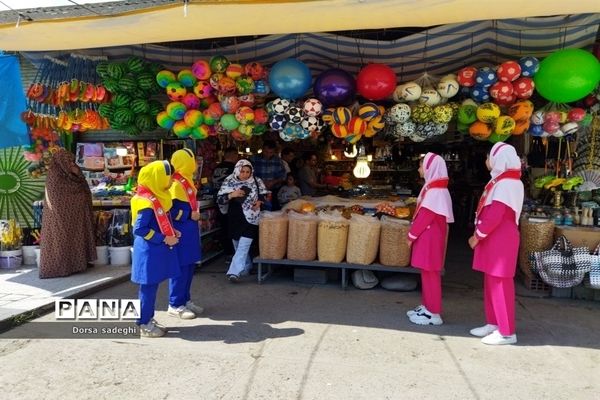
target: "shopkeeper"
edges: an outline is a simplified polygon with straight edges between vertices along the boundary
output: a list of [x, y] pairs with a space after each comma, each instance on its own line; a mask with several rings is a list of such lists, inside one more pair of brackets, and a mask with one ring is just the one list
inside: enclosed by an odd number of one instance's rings
[[314, 196], [318, 190], [326, 190], [330, 188], [330, 186], [326, 184], [319, 184], [317, 178], [317, 165], [318, 159], [316, 154], [312, 152], [309, 152], [304, 155], [305, 162], [303, 167], [298, 171], [298, 183], [303, 196]]

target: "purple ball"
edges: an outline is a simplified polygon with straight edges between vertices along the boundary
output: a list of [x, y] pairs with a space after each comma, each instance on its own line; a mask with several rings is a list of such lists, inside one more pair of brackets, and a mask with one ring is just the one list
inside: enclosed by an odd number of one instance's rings
[[340, 69], [329, 69], [320, 74], [316, 79], [313, 88], [314, 95], [327, 107], [338, 106], [346, 106], [351, 104], [354, 100], [356, 93], [356, 81], [349, 73]]

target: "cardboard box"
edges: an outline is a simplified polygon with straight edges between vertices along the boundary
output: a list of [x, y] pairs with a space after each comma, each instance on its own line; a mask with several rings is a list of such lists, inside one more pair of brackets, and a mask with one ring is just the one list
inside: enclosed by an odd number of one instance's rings
[[600, 228], [579, 226], [575, 227], [571, 226], [557, 226], [554, 232], [555, 238], [564, 235], [571, 243], [575, 247], [587, 246], [593, 252], [600, 242]]

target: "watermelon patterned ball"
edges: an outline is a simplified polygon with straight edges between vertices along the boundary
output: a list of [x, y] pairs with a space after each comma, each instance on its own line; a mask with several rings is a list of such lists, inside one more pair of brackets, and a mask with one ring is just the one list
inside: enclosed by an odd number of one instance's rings
[[[389, 113], [391, 120], [396, 123], [404, 123], [410, 118], [411, 114], [411, 110], [409, 105], [404, 103], [396, 104], [390, 108]], [[360, 111], [359, 114], [360, 116]]]
[[187, 87], [193, 87], [197, 80], [196, 76], [193, 74], [191, 70], [185, 69], [179, 72], [177, 76], [177, 80], [184, 86]]
[[276, 99], [272, 101], [272, 104], [273, 110], [276, 114], [280, 114], [281, 115], [285, 114], [290, 106], [290, 104], [289, 100], [280, 98], [276, 98]]
[[210, 128], [206, 125], [201, 125], [201, 126], [194, 128], [192, 128], [190, 136], [195, 139], [200, 140], [206, 139], [210, 134]]
[[192, 72], [197, 79], [205, 81], [209, 79], [211, 75], [211, 71], [209, 63], [205, 60], [200, 59], [200, 60], [195, 61], [191, 69]]
[[204, 110], [203, 112], [204, 124], [208, 126], [212, 126], [216, 123], [216, 119], [210, 114], [208, 110]]
[[419, 123], [424, 123], [430, 121], [433, 115], [433, 111], [431, 107], [425, 104], [417, 104], [412, 108], [411, 113], [411, 117], [414, 122]]
[[180, 138], [184, 138], [188, 137], [191, 133], [191, 129], [190, 127], [186, 125], [185, 121], [181, 120], [180, 121], [176, 121], [172, 129], [174, 134], [178, 137]]
[[243, 76], [236, 79], [236, 87], [240, 95], [247, 95], [252, 93], [253, 92], [255, 88], [254, 81], [251, 77], [245, 76]]
[[156, 80], [159, 86], [163, 88], [166, 88], [170, 83], [178, 81], [174, 73], [168, 70], [161, 70], [163, 71], [158, 72], [156, 76]]
[[270, 128], [276, 131], [282, 131], [288, 122], [286, 116], [282, 114], [273, 114], [270, 119], [269, 124]]
[[455, 96], [459, 92], [460, 86], [458, 82], [454, 79], [446, 79], [440, 81], [437, 86], [437, 91], [441, 97], [446, 98], [450, 98]]
[[450, 122], [453, 116], [453, 111], [451, 106], [447, 105], [440, 105], [433, 108], [433, 112], [432, 121], [437, 124], [446, 124]]
[[197, 82], [193, 87], [193, 91], [196, 96], [201, 99], [203, 99], [209, 97], [212, 93], [213, 89], [207, 81], [197, 81]]
[[258, 96], [267, 96], [270, 92], [270, 88], [266, 81], [264, 80], [255, 80], [255, 86], [254, 93]]
[[544, 130], [542, 125], [532, 124], [531, 124], [528, 132], [533, 136], [542, 136]]
[[181, 83], [177, 82], [172, 82], [167, 85], [166, 89], [166, 93], [170, 100], [175, 101], [181, 101], [187, 93], [186, 89]]
[[254, 80], [258, 80], [263, 79], [266, 77], [266, 70], [260, 63], [256, 62], [251, 62], [247, 64], [246, 64], [244, 68], [245, 74], [249, 76]]
[[352, 114], [349, 108], [343, 107], [337, 107], [334, 112], [333, 115], [333, 119], [336, 124], [344, 125], [345, 124], [351, 119], [352, 115]]
[[162, 128], [166, 129], [170, 129], [174, 126], [175, 120], [169, 117], [166, 111], [162, 111], [157, 114], [156, 119], [157, 124]]
[[505, 97], [512, 95], [513, 91], [513, 84], [509, 82], [505, 81], [500, 81], [493, 84], [489, 89], [489, 93], [492, 98]]
[[309, 98], [304, 102], [303, 107], [303, 111], [305, 115], [315, 117], [321, 114], [323, 107], [322, 103], [317, 99], [315, 98]]
[[303, 129], [309, 132], [312, 132], [319, 129], [320, 127], [320, 122], [318, 118], [314, 116], [307, 116], [302, 120], [301, 125]]
[[238, 100], [239, 99], [242, 106], [252, 107], [255, 105], [256, 99], [255, 101], [255, 96], [252, 94], [246, 94], [244, 95], [238, 96]]
[[521, 75], [524, 77], [532, 77], [538, 72], [540, 64], [539, 60], [537, 58], [530, 56], [526, 56], [519, 59], [519, 64], [521, 68]]
[[170, 118], [176, 120], [182, 120], [187, 110], [186, 106], [183, 103], [179, 102], [172, 102], [167, 105], [166, 110], [167, 114]]
[[244, 71], [243, 67], [240, 64], [234, 63], [228, 65], [225, 71], [226, 76], [234, 80], [238, 78], [242, 75]]
[[478, 70], [476, 76], [476, 85], [485, 87], [487, 88], [494, 84], [498, 79], [496, 72], [492, 68], [488, 67], [483, 67]]
[[254, 110], [254, 119], [255, 123], [259, 124], [263, 124], [267, 123], [268, 119], [268, 114], [266, 110], [262, 108], [259, 108]]
[[534, 89], [535, 85], [533, 79], [526, 77], [522, 77], [513, 82], [514, 89], [514, 93], [516, 97], [524, 99], [530, 98], [533, 94]]
[[188, 108], [186, 109], [198, 109], [200, 106], [200, 100], [195, 94], [191, 93], [187, 93], [184, 97], [181, 102]]
[[441, 96], [440, 95], [435, 89], [431, 88], [425, 88], [427, 89], [423, 90], [419, 99], [420, 102], [432, 107], [439, 104], [441, 100]]
[[229, 65], [229, 61], [226, 57], [221, 55], [217, 55], [212, 57], [209, 62], [210, 67], [212, 72], [215, 73], [224, 73]]
[[203, 114], [201, 111], [197, 110], [189, 110], [185, 113], [184, 117], [184, 121], [186, 125], [192, 128], [200, 126], [203, 122]]
[[476, 83], [476, 79], [477, 69], [474, 67], [465, 67], [458, 71], [457, 76], [457, 80], [460, 85], [464, 87], [473, 87]]
[[[362, 105], [361, 104], [358, 110], [358, 116], [367, 122], [380, 115], [380, 111], [377, 105], [373, 103], [366, 103]], [[410, 112], [410, 108], [409, 106], [409, 110]]]
[[289, 122], [293, 124], [300, 124], [302, 120], [302, 110], [298, 107], [294, 106], [290, 106], [287, 111], [286, 113], [288, 117]]
[[234, 95], [236, 91], [236, 85], [235, 81], [231, 78], [227, 77], [223, 77], [219, 80], [218, 85], [218, 89], [217, 89], [221, 94], [228, 95]]
[[224, 112], [219, 102], [215, 102], [215, 103], [210, 104], [207, 109], [208, 114], [214, 119], [217, 120], [221, 118], [223, 116]]
[[221, 73], [215, 73], [210, 76], [209, 81], [210, 86], [215, 90], [218, 90], [218, 84], [219, 82], [225, 75]]
[[521, 68], [518, 62], [514, 61], [506, 61], [499, 66], [496, 72], [499, 80], [505, 82], [511, 82], [515, 80], [520, 76], [521, 72]]
[[475, 101], [480, 103], [484, 102], [489, 101], [490, 97], [489, 92], [487, 88], [482, 86], [476, 85], [471, 88], [470, 93], [471, 98]]
[[242, 124], [249, 124], [253, 122], [254, 120], [254, 112], [250, 107], [242, 106], [236, 111], [235, 116], [238, 121]]
[[228, 97], [224, 97], [220, 104], [223, 111], [229, 113], [234, 113], [240, 108], [241, 104], [240, 100], [235, 96], [226, 96]]

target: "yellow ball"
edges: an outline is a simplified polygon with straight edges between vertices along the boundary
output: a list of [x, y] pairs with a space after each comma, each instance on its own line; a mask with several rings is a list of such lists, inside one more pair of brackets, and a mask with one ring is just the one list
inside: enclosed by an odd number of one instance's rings
[[494, 131], [496, 134], [503, 135], [511, 134], [514, 131], [516, 124], [514, 119], [508, 116], [500, 116], [496, 121]]
[[479, 121], [486, 123], [494, 123], [497, 118], [501, 116], [501, 111], [498, 105], [494, 103], [484, 103], [477, 108], [476, 114]]

